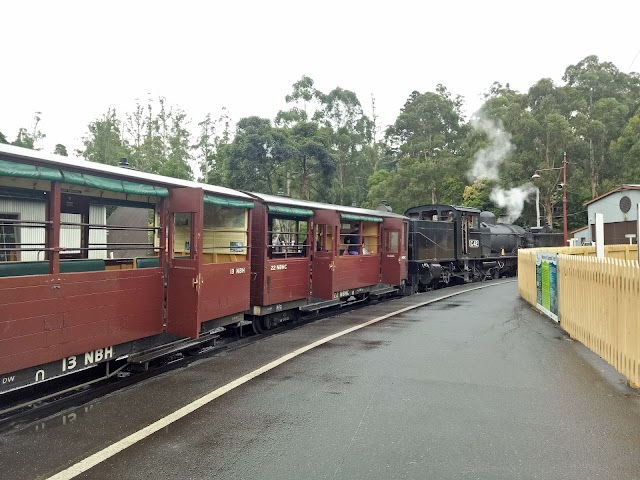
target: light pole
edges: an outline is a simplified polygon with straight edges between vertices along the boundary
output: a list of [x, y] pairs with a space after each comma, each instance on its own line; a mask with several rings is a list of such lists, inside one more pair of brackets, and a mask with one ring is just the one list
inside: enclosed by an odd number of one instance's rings
[[[557, 170], [563, 170], [563, 181], [561, 184], [563, 191], [563, 228], [564, 244], [566, 247], [568, 240], [567, 208], [567, 156], [565, 151], [563, 157], [563, 167], [558, 167], [543, 169], [537, 169], [531, 178], [536, 179], [540, 178], [539, 172]], [[539, 200], [539, 191], [537, 188], [536, 195], [536, 208], [538, 220], [537, 222], [538, 228], [540, 225]]]
[[539, 203], [540, 199], [539, 198], [540, 194], [539, 192], [539, 188], [536, 187], [536, 209], [537, 223], [537, 227], [539, 228], [541, 227], [540, 216], [540, 207]]

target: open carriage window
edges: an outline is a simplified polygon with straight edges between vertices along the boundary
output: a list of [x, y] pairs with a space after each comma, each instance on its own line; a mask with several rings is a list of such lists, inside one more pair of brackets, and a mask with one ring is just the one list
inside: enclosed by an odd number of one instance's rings
[[320, 252], [333, 252], [333, 239], [332, 226], [324, 224], [317, 225], [315, 230], [316, 234], [315, 245], [315, 251]]
[[268, 258], [286, 258], [305, 257], [309, 254], [308, 229], [308, 221], [297, 219], [280, 217], [273, 215], [269, 215], [268, 226]]
[[340, 243], [339, 247], [340, 251], [340, 255], [357, 255], [362, 253], [362, 248], [361, 221], [352, 221], [350, 222], [343, 222], [340, 226]]
[[362, 221], [352, 221], [348, 222], [342, 222], [340, 230], [340, 255], [377, 254], [379, 251], [379, 230], [378, 223]]
[[[87, 195], [62, 190], [60, 201], [59, 249], [61, 262], [60, 267], [61, 273], [102, 270], [135, 268], [136, 257], [152, 257], [158, 265], [157, 248], [153, 246], [157, 231], [154, 224], [154, 204]], [[3, 187], [0, 191], [0, 262], [21, 262], [15, 268], [0, 272], [0, 276], [46, 274], [49, 270], [48, 262], [52, 248], [47, 239], [47, 229], [52, 221], [48, 214], [50, 191], [29, 190]]]
[[247, 209], [228, 207], [210, 203], [204, 203], [203, 252], [203, 263], [215, 263], [242, 262], [247, 260], [248, 216]]

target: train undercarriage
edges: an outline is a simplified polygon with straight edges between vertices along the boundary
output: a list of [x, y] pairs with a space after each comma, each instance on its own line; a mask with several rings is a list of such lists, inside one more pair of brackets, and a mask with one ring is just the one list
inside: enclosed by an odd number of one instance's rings
[[500, 257], [476, 259], [468, 259], [461, 261], [443, 261], [439, 262], [429, 261], [412, 261], [409, 265], [409, 277], [408, 281], [412, 292], [425, 291], [458, 284], [478, 282], [505, 277], [517, 275], [517, 256], [501, 256]]

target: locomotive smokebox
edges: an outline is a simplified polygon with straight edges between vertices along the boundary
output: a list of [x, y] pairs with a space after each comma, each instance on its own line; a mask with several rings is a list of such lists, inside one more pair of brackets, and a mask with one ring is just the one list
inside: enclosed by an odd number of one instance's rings
[[499, 255], [503, 250], [507, 253], [511, 253], [516, 251], [521, 246], [526, 233], [524, 229], [516, 225], [508, 224], [496, 224], [496, 218], [494, 214], [490, 212], [481, 212], [480, 217], [480, 228], [482, 236], [483, 255]]

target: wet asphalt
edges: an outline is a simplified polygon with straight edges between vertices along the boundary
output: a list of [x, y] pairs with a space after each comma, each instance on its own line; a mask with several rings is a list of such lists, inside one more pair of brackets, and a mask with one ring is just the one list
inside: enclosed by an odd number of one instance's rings
[[[536, 312], [517, 296], [517, 284], [512, 282], [466, 293], [377, 323], [328, 342], [256, 378], [87, 471], [77, 478], [96, 479], [204, 479], [516, 479], [640, 479], [640, 396], [607, 364], [565, 334], [558, 325]], [[386, 303], [308, 325], [151, 380], [49, 420], [0, 437], [0, 478], [45, 478], [227, 382], [301, 346], [392, 309]], [[397, 308], [450, 292], [440, 291], [395, 302]]]

